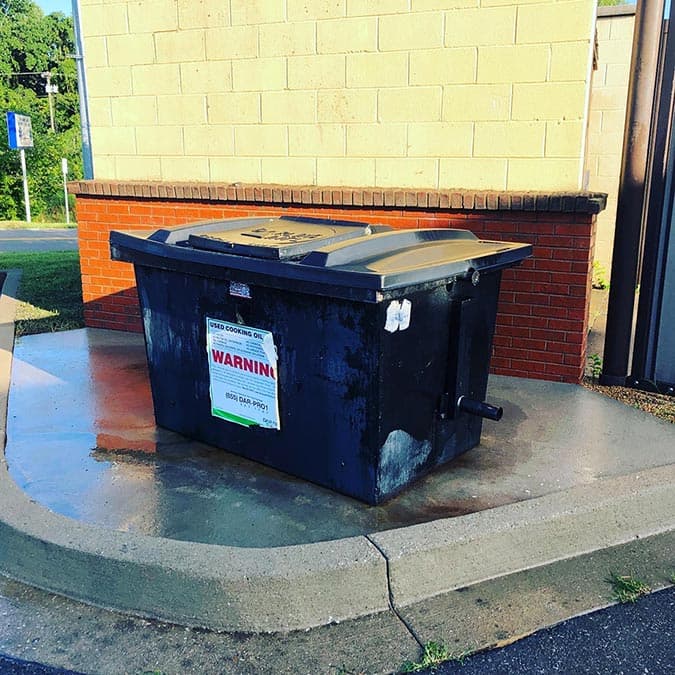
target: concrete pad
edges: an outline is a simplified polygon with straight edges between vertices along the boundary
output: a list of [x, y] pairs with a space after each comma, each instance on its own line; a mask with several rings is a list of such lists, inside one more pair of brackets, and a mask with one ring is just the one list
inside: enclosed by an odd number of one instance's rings
[[155, 427], [142, 336], [111, 331], [83, 330], [18, 338], [14, 353], [6, 456], [12, 478], [31, 498], [57, 513], [98, 526], [187, 541], [234, 546], [270, 548], [359, 536], [492, 508], [673, 461], [675, 428], [595, 393], [573, 385], [492, 377], [489, 397], [506, 409], [501, 423], [485, 422], [481, 445], [422, 480], [388, 503], [373, 507], [208, 446]]

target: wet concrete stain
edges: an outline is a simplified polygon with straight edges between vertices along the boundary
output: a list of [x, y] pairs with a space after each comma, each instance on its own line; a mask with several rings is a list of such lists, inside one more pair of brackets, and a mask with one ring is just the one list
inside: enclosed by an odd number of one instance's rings
[[[504, 419], [500, 423], [484, 422], [482, 444], [424, 477], [383, 505], [371, 507], [336, 493], [155, 426], [142, 335], [84, 330], [21, 338], [16, 344], [9, 405], [6, 457], [13, 478], [34, 500], [63, 515], [106, 527], [192, 541], [239, 546], [268, 547], [334, 539], [457, 516], [531, 498], [640, 467], [657, 466], [672, 461], [675, 430], [626, 407], [622, 428], [610, 427], [604, 419], [616, 424], [617, 415], [605, 412], [616, 403], [575, 386], [492, 377], [488, 399], [505, 408]], [[641, 447], [639, 461], [625, 448]], [[321, 438], [306, 440], [320, 452]]]

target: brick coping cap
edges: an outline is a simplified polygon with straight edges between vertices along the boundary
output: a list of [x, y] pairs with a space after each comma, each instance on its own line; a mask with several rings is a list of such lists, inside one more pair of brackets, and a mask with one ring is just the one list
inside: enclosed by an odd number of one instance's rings
[[276, 205], [298, 205], [436, 209], [508, 211], [525, 211], [596, 214], [606, 208], [607, 193], [580, 191], [549, 192], [537, 191], [506, 191], [455, 189], [373, 188], [304, 186], [268, 184], [126, 181], [98, 180], [84, 180], [68, 182], [69, 192], [78, 196], [86, 196], [199, 201], [253, 203]]

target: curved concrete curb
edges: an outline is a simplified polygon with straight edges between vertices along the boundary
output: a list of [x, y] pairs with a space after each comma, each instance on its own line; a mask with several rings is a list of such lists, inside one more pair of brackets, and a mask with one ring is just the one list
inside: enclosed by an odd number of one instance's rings
[[389, 609], [385, 561], [366, 538], [358, 537], [323, 543], [270, 549], [248, 549], [193, 543], [102, 529], [81, 524], [50, 512], [29, 500], [13, 483], [4, 462], [0, 468], [0, 568], [8, 575], [31, 585], [99, 606], [184, 624], [233, 631], [276, 631], [307, 628]]
[[[319, 543], [267, 549], [238, 548], [186, 542], [98, 528], [53, 513], [29, 499], [10, 478], [4, 456], [0, 460], [0, 570], [7, 575], [31, 585], [95, 605], [139, 615], [218, 630], [261, 632], [303, 629], [408, 606], [419, 601], [469, 585], [582, 556], [590, 552], [675, 529], [675, 466], [661, 467], [482, 512], [370, 535]], [[0, 304], [0, 396], [7, 397], [13, 341], [14, 304], [11, 297], [17, 276], [9, 274]], [[2, 405], [2, 430], [7, 405]]]
[[456, 518], [441, 520], [376, 534], [369, 537], [388, 560], [392, 600], [397, 607], [407, 606], [427, 598], [492, 579], [547, 565], [666, 532], [675, 529], [675, 465], [644, 470], [639, 473], [607, 479], [538, 498]]

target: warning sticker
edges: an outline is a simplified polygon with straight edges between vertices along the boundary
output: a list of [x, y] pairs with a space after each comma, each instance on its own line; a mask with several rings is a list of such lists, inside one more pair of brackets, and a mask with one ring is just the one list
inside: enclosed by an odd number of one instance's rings
[[257, 426], [273, 429], [280, 429], [278, 402], [277, 357], [272, 332], [218, 320], [207, 317], [207, 346], [210, 384], [211, 414], [216, 417], [245, 426]]

